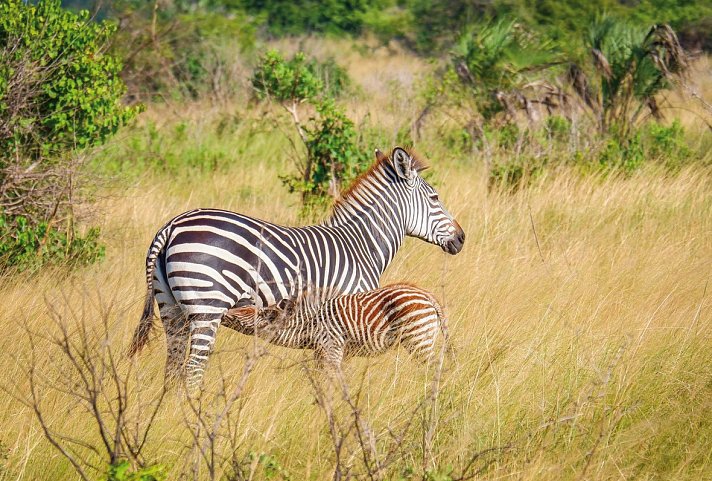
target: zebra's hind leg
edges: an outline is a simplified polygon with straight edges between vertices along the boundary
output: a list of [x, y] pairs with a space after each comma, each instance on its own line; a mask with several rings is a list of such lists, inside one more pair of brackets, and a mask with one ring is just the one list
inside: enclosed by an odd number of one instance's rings
[[438, 325], [434, 323], [422, 328], [422, 327], [414, 333], [409, 335], [401, 339], [401, 344], [417, 359], [423, 363], [428, 363], [433, 361], [435, 352], [435, 342], [438, 335]]
[[185, 368], [186, 382], [188, 391], [193, 393], [199, 390], [207, 364], [208, 358], [213, 348], [218, 328], [221, 322], [222, 314], [192, 314], [189, 316], [190, 326], [190, 351]]
[[161, 319], [163, 323], [166, 339], [167, 356], [166, 361], [164, 379], [165, 386], [170, 386], [180, 379], [183, 374], [183, 368], [185, 361], [190, 332], [188, 322], [186, 317], [177, 305], [169, 305], [171, 306], [161, 307]]

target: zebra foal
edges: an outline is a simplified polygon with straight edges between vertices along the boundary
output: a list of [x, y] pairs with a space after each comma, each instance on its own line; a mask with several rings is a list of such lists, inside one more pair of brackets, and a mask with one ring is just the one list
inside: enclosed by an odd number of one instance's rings
[[360, 293], [341, 295], [322, 302], [313, 300], [323, 296], [304, 295], [296, 299], [284, 300], [277, 305], [260, 308], [253, 306], [229, 309], [222, 323], [245, 334], [256, 335], [275, 345], [300, 349], [314, 349], [317, 363], [332, 371], [339, 372], [343, 360], [355, 356], [373, 356], [384, 352], [395, 345], [401, 345], [414, 355], [424, 360], [432, 358], [437, 335], [442, 332], [446, 344], [448, 340], [447, 320], [440, 305], [432, 294], [420, 288], [406, 284], [396, 284]]

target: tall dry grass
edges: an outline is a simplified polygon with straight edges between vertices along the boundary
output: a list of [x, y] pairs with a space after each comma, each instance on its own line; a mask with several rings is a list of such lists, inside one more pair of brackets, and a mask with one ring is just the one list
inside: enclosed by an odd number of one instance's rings
[[[408, 240], [383, 278], [384, 283], [406, 280], [434, 291], [448, 311], [455, 358], [446, 362], [436, 404], [421, 405], [430, 394], [434, 372], [399, 353], [350, 362], [346, 375], [361, 415], [375, 436], [375, 454], [383, 455], [397, 444], [397, 460], [387, 468], [384, 479], [423, 479], [424, 469], [457, 479], [464, 473], [483, 479], [710, 479], [712, 473], [712, 176], [701, 168], [686, 168], [675, 176], [651, 167], [626, 178], [613, 175], [583, 175], [563, 167], [514, 194], [488, 190], [482, 158], [458, 158], [434, 135], [422, 141], [433, 169], [428, 175], [468, 235], [464, 250], [453, 258], [417, 240]], [[103, 263], [70, 274], [58, 269], [33, 276], [0, 278], [2, 336], [0, 350], [0, 480], [77, 480], [71, 465], [45, 439], [32, 410], [24, 403], [30, 390], [28, 370], [33, 361], [41, 380], [52, 384], [70, 369], [66, 357], [40, 336], [57, 332], [56, 317], [100, 331], [107, 325], [109, 343], [116, 353], [125, 353], [144, 301], [144, 253], [157, 228], [174, 215], [197, 206], [221, 207], [286, 224], [298, 224], [296, 198], [288, 196], [277, 178], [290, 168], [290, 148], [281, 132], [264, 128], [254, 142], [210, 136], [235, 163], [212, 174], [190, 172], [188, 176], [143, 175], [135, 186], [101, 190], [97, 205], [108, 254]], [[252, 479], [333, 479], [335, 456], [329, 420], [301, 363], [306, 353], [270, 347], [268, 356], [260, 358], [215, 440], [218, 459], [237, 460]], [[410, 74], [423, 68], [401, 54], [386, 56], [388, 62], [362, 62], [350, 51], [350, 68], [370, 100], [352, 100], [354, 112], [364, 108], [395, 134], [415, 108], [402, 93], [413, 86]], [[170, 479], [210, 479], [205, 461], [192, 447], [192, 414], [184, 398], [171, 393], [158, 411], [143, 454], [147, 461], [167, 465]], [[212, 420], [226, 405], [221, 392], [237, 387], [254, 340], [222, 329], [207, 375], [202, 413]], [[54, 431], [95, 444], [99, 441], [93, 418], [82, 410], [70, 385], [67, 393], [45, 388], [39, 390], [46, 422]], [[160, 327], [150, 347], [134, 362], [121, 358], [119, 371], [133, 369], [144, 390], [132, 390], [127, 400], [138, 405], [161, 390], [165, 345]], [[171, 119], [191, 119], [188, 135], [197, 143], [210, 133], [202, 119], [232, 111], [233, 105], [152, 108], [144, 118], [171, 129]], [[363, 459], [353, 432], [341, 463], [355, 475], [364, 474]], [[216, 480], [233, 475], [229, 462], [217, 467]], [[338, 402], [335, 413], [345, 420], [354, 412]], [[102, 480], [100, 456], [88, 457], [100, 469], [91, 473]], [[28, 331], [35, 334], [34, 361]]]
[[[464, 251], [454, 258], [416, 240], [408, 241], [383, 280], [408, 280], [435, 291], [449, 312], [456, 358], [446, 366], [438, 404], [433, 464], [459, 472], [476, 452], [487, 451], [474, 462], [483, 479], [600, 479], [623, 478], [703, 479], [712, 475], [712, 353], [709, 279], [712, 270], [712, 180], [707, 173], [690, 169], [672, 178], [657, 172], [644, 172], [632, 178], [583, 177], [564, 172], [516, 195], [487, 192], [483, 173], [476, 167], [433, 161], [434, 182], [469, 236]], [[145, 186], [105, 200], [105, 228], [109, 239], [108, 258], [100, 265], [68, 276], [59, 271], [28, 278], [2, 280], [4, 333], [0, 361], [5, 392], [0, 399], [1, 442], [9, 451], [0, 479], [75, 479], [69, 464], [46, 443], [29, 408], [12, 398], [27, 392], [28, 330], [41, 333], [53, 330], [47, 305], [96, 328], [108, 318], [113, 341], [123, 353], [142, 307], [144, 251], [158, 225], [177, 212], [198, 205], [219, 206], [290, 224], [297, 220], [275, 177], [281, 166], [265, 165], [258, 169], [236, 172], [241, 189], [252, 189], [251, 201], [236, 202], [234, 177], [211, 178], [211, 183]], [[307, 378], [298, 363], [303, 353], [272, 348], [268, 357], [261, 359], [241, 398], [232, 436], [244, 452], [268, 453], [296, 479], [331, 479], [334, 462], [328, 428]], [[353, 385], [361, 385], [361, 409], [375, 431], [404, 427], [405, 417], [426, 394], [430, 373], [400, 353], [350, 363], [348, 378]], [[172, 395], [158, 414], [145, 456], [170, 467], [171, 480], [192, 471], [183, 398]], [[228, 330], [220, 332], [218, 346], [207, 376], [208, 394], [238, 381], [251, 340]], [[66, 394], [45, 393], [50, 425], [66, 434], [92, 438], [91, 423]], [[141, 377], [159, 389], [165, 347], [160, 334], [137, 362]], [[421, 465], [423, 426], [418, 421], [403, 439], [404, 457], [392, 467], [391, 475]], [[66, 368], [66, 361], [47, 345], [39, 345], [38, 363], [50, 377]]]

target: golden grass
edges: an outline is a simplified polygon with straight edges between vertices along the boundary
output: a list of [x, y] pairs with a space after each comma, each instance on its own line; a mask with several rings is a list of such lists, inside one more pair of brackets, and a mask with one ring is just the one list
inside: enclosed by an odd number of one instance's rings
[[[440, 397], [435, 464], [460, 469], [472, 453], [494, 447], [506, 448], [489, 455], [484, 479], [584, 479], [637, 478], [702, 479], [711, 475], [712, 411], [712, 331], [708, 285], [712, 264], [712, 178], [693, 169], [672, 177], [649, 171], [628, 179], [587, 177], [564, 172], [514, 196], [487, 192], [479, 168], [434, 162], [433, 171], [442, 196], [469, 235], [463, 252], [454, 258], [418, 241], [409, 239], [383, 281], [407, 280], [435, 291], [447, 307], [457, 356], [447, 368]], [[294, 210], [275, 177], [281, 166], [265, 166], [198, 184], [182, 181], [180, 189], [156, 184], [105, 200], [105, 230], [110, 244], [105, 262], [70, 276], [57, 271], [22, 280], [4, 279], [2, 321], [5, 331], [0, 359], [4, 387], [14, 393], [27, 392], [26, 367], [29, 350], [25, 328], [41, 332], [51, 329], [47, 305], [76, 311], [67, 317], [96, 326], [108, 306], [113, 338], [123, 353], [140, 313], [143, 290], [143, 255], [156, 228], [173, 214], [197, 205], [226, 207], [281, 222], [295, 222]], [[236, 434], [245, 451], [269, 453], [297, 479], [330, 479], [334, 461], [325, 421], [303, 372], [291, 362], [303, 358], [300, 352], [275, 349], [259, 363], [241, 402]], [[354, 384], [363, 381], [363, 408], [374, 429], [397, 428], [425, 393], [429, 371], [399, 353], [350, 363], [349, 377]], [[73, 479], [70, 466], [43, 440], [31, 411], [5, 394], [0, 405], [3, 444], [10, 450], [4, 479]], [[188, 439], [181, 398], [171, 397], [159, 414], [146, 455], [170, 467], [171, 479], [177, 479], [192, 459], [183, 447]], [[215, 391], [223, 378], [230, 385], [238, 380], [249, 338], [224, 330], [207, 377], [207, 391]], [[68, 434], [81, 435], [92, 423], [62, 395], [47, 393], [50, 421]], [[148, 382], [158, 385], [162, 375], [164, 341], [159, 335], [137, 363]], [[397, 465], [420, 467], [422, 428], [418, 423], [404, 441], [408, 455]], [[44, 347], [38, 362], [52, 373], [61, 371], [66, 360]], [[235, 178], [256, 195], [243, 204], [234, 200]]]
[[[480, 479], [712, 479], [712, 285], [712, 178], [707, 170], [691, 168], [673, 176], [650, 168], [628, 178], [581, 175], [563, 168], [515, 195], [488, 191], [481, 159], [458, 159], [435, 139], [426, 139], [423, 153], [430, 156], [432, 181], [468, 235], [464, 250], [453, 258], [419, 241], [409, 239], [384, 277], [384, 283], [405, 280], [433, 291], [447, 308], [456, 357], [447, 363], [438, 400], [433, 455], [425, 464], [458, 475], [476, 452], [484, 453], [472, 464]], [[108, 247], [104, 263], [70, 274], [58, 269], [30, 277], [0, 278], [2, 338], [0, 346], [0, 440], [8, 458], [0, 461], [0, 480], [77, 480], [71, 466], [46, 442], [31, 410], [16, 398], [28, 394], [27, 368], [31, 351], [26, 330], [42, 333], [55, 331], [49, 312], [51, 306], [69, 322], [83, 322], [94, 330], [107, 318], [116, 352], [125, 352], [142, 307], [144, 291], [144, 253], [157, 228], [174, 215], [197, 206], [221, 207], [288, 224], [297, 224], [296, 198], [288, 196], [276, 176], [288, 170], [287, 146], [278, 133], [261, 137], [259, 145], [234, 152], [237, 163], [226, 172], [192, 178], [151, 177], [126, 190], [107, 191], [99, 202], [100, 222]], [[233, 433], [221, 432], [239, 443], [238, 459], [251, 452], [268, 454], [295, 479], [331, 480], [335, 461], [325, 416], [298, 361], [305, 357], [299, 352], [270, 347], [270, 356], [260, 360], [234, 410]], [[426, 394], [433, 373], [397, 352], [378, 358], [351, 362], [346, 375], [354, 392], [360, 389], [362, 413], [379, 436], [378, 450], [388, 449], [386, 428], [400, 433], [409, 418], [416, 420], [402, 442], [402, 454], [385, 479], [397, 479], [410, 468], [422, 479], [424, 418], [431, 411], [415, 409]], [[144, 457], [167, 466], [170, 479], [191, 479], [195, 454], [187, 451], [190, 438], [184, 398], [171, 395], [158, 413]], [[252, 339], [222, 330], [206, 379], [207, 411], [221, 408], [217, 392], [224, 381], [230, 389], [238, 382]], [[61, 433], [98, 442], [92, 421], [67, 394], [42, 391], [48, 422]], [[398, 71], [417, 72], [402, 55], [395, 55], [379, 78], [378, 64], [350, 63], [353, 74], [379, 93], [366, 107], [375, 113], [388, 95], [383, 88]], [[151, 345], [134, 364], [148, 392], [156, 393], [161, 382], [165, 348], [160, 327]], [[44, 341], [38, 341], [35, 360], [49, 382], [60, 378], [68, 362]], [[199, 118], [230, 110], [228, 106], [193, 106], [186, 117]], [[159, 124], [173, 113], [167, 108], [148, 111], [146, 116]], [[404, 102], [386, 109], [408, 117], [410, 107]], [[220, 438], [217, 454], [229, 457], [229, 441]], [[357, 472], [363, 472], [359, 455], [345, 460]], [[267, 473], [253, 463], [255, 479], [266, 479]], [[209, 479], [203, 465], [197, 478]], [[139, 403], [138, 391], [129, 400]]]

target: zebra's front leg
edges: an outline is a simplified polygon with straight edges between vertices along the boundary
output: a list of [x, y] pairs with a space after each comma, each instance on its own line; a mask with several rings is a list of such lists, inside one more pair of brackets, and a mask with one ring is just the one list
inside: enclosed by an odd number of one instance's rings
[[195, 392], [200, 389], [210, 353], [214, 345], [218, 328], [221, 322], [222, 314], [192, 314], [189, 316], [190, 324], [190, 351], [185, 368], [186, 385], [189, 392]]

